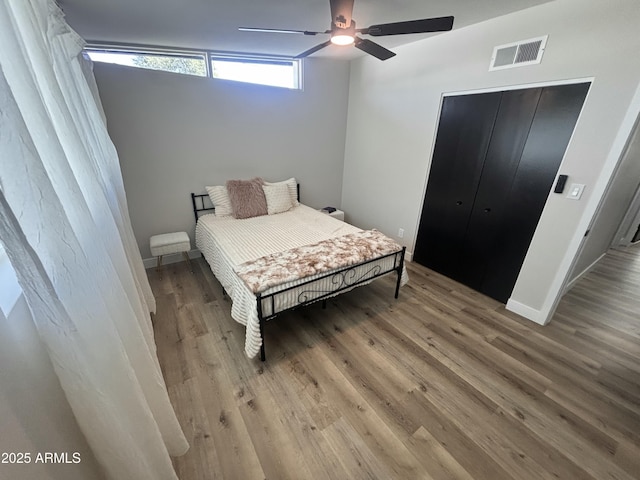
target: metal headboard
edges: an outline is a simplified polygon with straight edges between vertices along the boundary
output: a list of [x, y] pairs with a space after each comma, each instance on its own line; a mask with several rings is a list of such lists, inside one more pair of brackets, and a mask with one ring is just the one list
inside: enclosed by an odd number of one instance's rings
[[196, 223], [197, 223], [200, 213], [204, 211], [215, 211], [215, 207], [205, 207], [205, 198], [209, 198], [209, 194], [197, 194], [191, 193], [192, 202], [195, 219]]
[[[209, 207], [205, 207], [205, 198], [209, 198], [209, 194], [197, 194], [191, 193], [192, 203], [195, 220], [197, 224], [197, 222], [201, 212], [208, 211], [215, 212], [215, 206]], [[297, 196], [298, 202], [300, 199], [300, 185], [298, 182], [297, 187]]]

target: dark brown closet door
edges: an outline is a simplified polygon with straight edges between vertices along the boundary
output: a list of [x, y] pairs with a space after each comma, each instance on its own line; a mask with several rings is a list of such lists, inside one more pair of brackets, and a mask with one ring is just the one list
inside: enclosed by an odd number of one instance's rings
[[501, 224], [508, 205], [507, 200], [536, 111], [542, 90], [538, 88], [503, 92], [497, 117], [484, 164], [474, 204], [465, 235], [460, 259], [464, 267], [457, 280], [477, 290], [481, 290], [488, 268], [493, 259], [493, 247], [498, 240]]
[[420, 263], [453, 278], [458, 278], [462, 266], [457, 262], [465, 236], [468, 220], [476, 194], [486, 152], [492, 133], [501, 97], [501, 92], [489, 94], [446, 97], [443, 102], [431, 169], [418, 233], [414, 259]]
[[543, 89], [532, 125], [514, 178], [510, 187], [503, 218], [489, 257], [489, 268], [486, 273], [480, 291], [505, 303], [511, 294], [561, 162], [573, 132], [589, 88], [589, 83], [547, 87]]
[[414, 260], [503, 302], [510, 297], [558, 169], [571, 136], [590, 84], [578, 84], [445, 98], [432, 163], [414, 254]]

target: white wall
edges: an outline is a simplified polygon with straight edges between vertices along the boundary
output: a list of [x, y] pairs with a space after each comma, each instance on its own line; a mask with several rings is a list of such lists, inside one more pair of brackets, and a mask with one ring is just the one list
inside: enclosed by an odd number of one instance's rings
[[[104, 478], [81, 433], [56, 376], [48, 356], [39, 338], [29, 310], [22, 295], [6, 318], [0, 311], [0, 452], [28, 452], [31, 456], [31, 464], [0, 464], [0, 478], [16, 480], [98, 480]], [[72, 461], [74, 452], [80, 453], [80, 463], [62, 464], [36, 463], [37, 454], [46, 452], [67, 453]]]
[[[574, 268], [572, 276], [579, 275], [593, 265], [609, 248], [616, 239], [614, 237], [632, 201], [640, 183], [640, 122], [637, 122], [634, 131], [626, 146], [617, 170], [592, 226], [583, 246]], [[626, 244], [632, 239], [627, 237]]]
[[111, 136], [119, 152], [132, 223], [143, 257], [150, 257], [148, 242], [151, 235], [174, 231], [187, 231], [192, 239], [195, 226], [189, 193], [205, 193], [204, 186], [224, 184], [227, 179], [261, 177], [272, 182], [295, 176], [301, 185], [301, 200], [310, 206], [323, 207], [327, 205], [340, 206], [349, 81], [349, 62], [324, 59], [310, 59], [304, 62], [304, 91], [283, 89], [96, 63], [94, 69]]
[[[559, 172], [570, 176], [569, 182], [587, 184], [582, 200], [574, 201], [557, 194], [550, 195], [514, 290], [510, 304], [537, 321], [545, 321], [557, 292], [575, 252], [584, 215], [592, 216], [594, 186], [606, 165], [640, 78], [640, 34], [640, 9], [636, 0], [601, 2], [577, 0], [559, 0], [398, 48], [396, 57], [384, 63], [369, 57], [352, 62], [342, 204], [350, 221], [362, 227], [376, 227], [395, 237], [400, 227], [405, 230], [404, 243], [413, 251], [428, 175], [442, 94], [555, 82], [594, 77], [594, 82]], [[540, 36], [550, 34], [541, 65], [489, 72], [488, 67], [494, 46]]]

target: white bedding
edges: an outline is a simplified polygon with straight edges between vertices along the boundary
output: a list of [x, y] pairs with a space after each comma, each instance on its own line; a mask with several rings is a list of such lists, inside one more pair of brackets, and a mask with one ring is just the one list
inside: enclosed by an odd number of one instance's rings
[[[274, 215], [268, 215], [239, 220], [232, 217], [217, 217], [213, 215], [203, 215], [198, 221], [196, 228], [196, 245], [211, 267], [213, 272], [232, 300], [231, 316], [238, 322], [246, 326], [245, 353], [252, 359], [260, 350], [261, 340], [256, 297], [234, 271], [234, 267], [270, 254], [279, 252], [360, 231], [360, 229], [301, 204], [287, 212]], [[299, 303], [298, 292], [294, 289], [284, 295], [277, 297], [276, 312]], [[282, 288], [302, 283], [303, 279], [272, 288], [263, 293], [266, 295]], [[270, 305], [263, 305], [263, 315], [268, 315], [272, 312]], [[407, 279], [406, 271], [403, 271], [402, 284], [406, 283]]]

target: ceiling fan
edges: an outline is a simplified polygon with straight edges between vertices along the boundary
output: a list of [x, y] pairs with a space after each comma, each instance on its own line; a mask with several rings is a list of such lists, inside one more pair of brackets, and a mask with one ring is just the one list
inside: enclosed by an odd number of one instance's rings
[[362, 38], [356, 34], [375, 36], [383, 36], [448, 31], [452, 29], [454, 17], [450, 16], [382, 24], [374, 25], [364, 28], [356, 28], [356, 22], [351, 19], [355, 0], [329, 0], [332, 18], [331, 28], [323, 32], [281, 29], [242, 27], [238, 29], [242, 31], [277, 33], [287, 33], [308, 35], [329, 34], [331, 39], [300, 53], [294, 58], [304, 58], [331, 44], [340, 45], [353, 45], [357, 48], [381, 60], [387, 60], [397, 54], [370, 40]]

